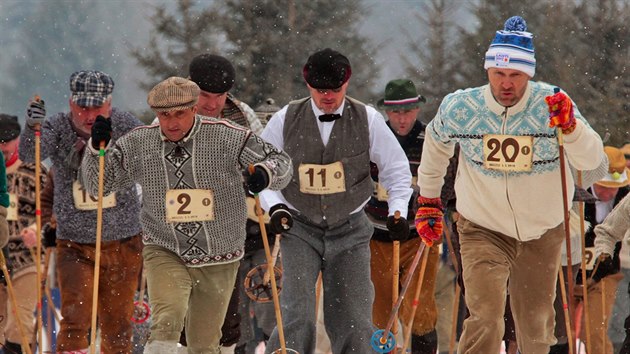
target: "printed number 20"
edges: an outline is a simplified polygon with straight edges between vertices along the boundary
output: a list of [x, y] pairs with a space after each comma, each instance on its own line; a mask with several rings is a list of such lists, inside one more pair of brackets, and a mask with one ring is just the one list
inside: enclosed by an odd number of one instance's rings
[[[520, 146], [517, 140], [513, 138], [507, 138], [502, 141], [496, 138], [492, 138], [487, 141], [487, 146], [491, 151], [487, 159], [488, 161], [497, 162], [502, 161], [496, 156], [500, 150], [505, 162], [514, 162], [519, 153]], [[522, 153], [526, 155], [529, 154], [529, 147], [525, 146], [524, 145]], [[512, 153], [508, 155], [508, 148], [512, 146]]]

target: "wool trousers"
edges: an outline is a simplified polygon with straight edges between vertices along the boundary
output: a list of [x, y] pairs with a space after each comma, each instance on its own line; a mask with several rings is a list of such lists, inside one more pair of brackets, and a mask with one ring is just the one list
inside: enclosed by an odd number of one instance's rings
[[[318, 274], [322, 272], [324, 319], [326, 331], [331, 341], [333, 353], [369, 353], [373, 351], [369, 341], [376, 328], [372, 324], [372, 308], [374, 297], [374, 290], [370, 277], [370, 255], [369, 242], [373, 232], [373, 227], [364, 212], [362, 211], [350, 215], [343, 223], [332, 227], [313, 224], [298, 215], [294, 217], [293, 227], [283, 235], [281, 246], [284, 270], [283, 277], [283, 288], [280, 298], [286, 346], [301, 353], [314, 353], [316, 338], [316, 320], [315, 291]], [[280, 348], [277, 328], [269, 340], [266, 351], [268, 354]]]
[[152, 313], [151, 334], [144, 352], [152, 354], [170, 354], [174, 352], [184, 324], [186, 328], [187, 350], [191, 354], [220, 354], [219, 341], [221, 337], [221, 328], [224, 321], [237, 273], [239, 261], [229, 263], [196, 267], [187, 267], [178, 255], [162, 247], [154, 245], [146, 245], [143, 250], [144, 264], [147, 274], [147, 286]]

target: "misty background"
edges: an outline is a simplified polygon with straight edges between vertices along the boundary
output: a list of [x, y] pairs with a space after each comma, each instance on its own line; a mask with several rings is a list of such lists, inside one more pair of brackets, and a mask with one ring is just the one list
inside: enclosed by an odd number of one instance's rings
[[0, 76], [0, 112], [23, 116], [29, 98], [38, 93], [45, 101], [49, 114], [67, 110], [68, 78], [72, 72], [82, 69], [96, 69], [109, 73], [115, 80], [114, 105], [133, 112], [146, 122], [152, 115], [146, 104], [146, 94], [153, 85], [171, 75], [187, 76], [187, 65], [191, 58], [202, 52], [221, 54], [231, 60], [237, 69], [237, 81], [231, 93], [254, 108], [270, 96], [280, 105], [308, 94], [300, 73], [308, 55], [329, 46], [348, 56], [354, 68], [348, 94], [369, 104], [382, 97], [385, 84], [391, 79], [405, 77], [414, 80], [418, 89], [428, 99], [420, 119], [429, 122], [444, 95], [457, 89], [481, 85], [486, 82], [482, 58], [497, 30], [502, 29], [504, 21], [512, 15], [524, 16], [533, 35], [538, 65], [535, 80], [547, 81], [565, 89], [576, 102], [582, 113], [602, 136], [610, 134], [608, 143], [618, 146], [630, 140], [628, 131], [630, 83], [628, 77], [630, 0], [569, 0], [553, 1], [531, 0], [524, 4], [503, 0], [426, 0], [422, 1], [384, 0], [257, 0], [217, 0], [213, 1], [167, 0], [2, 0], [0, 4]]

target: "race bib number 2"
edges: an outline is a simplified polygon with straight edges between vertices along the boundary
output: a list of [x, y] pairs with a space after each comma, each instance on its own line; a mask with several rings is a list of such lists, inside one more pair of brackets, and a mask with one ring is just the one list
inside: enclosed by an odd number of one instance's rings
[[345, 184], [345, 175], [342, 163], [338, 161], [334, 163], [326, 165], [308, 164], [301, 164], [298, 169], [299, 175], [300, 192], [307, 194], [314, 194], [321, 195], [338, 193], [346, 191]]
[[484, 166], [489, 169], [501, 171], [530, 171], [532, 167], [532, 160], [533, 154], [532, 149], [533, 141], [533, 137], [529, 136], [523, 136], [501, 135], [490, 134], [484, 135], [483, 140]]
[[166, 194], [166, 218], [168, 222], [174, 223], [202, 221], [210, 221], [214, 220], [214, 194], [212, 190], [194, 189], [178, 189], [174, 190], [169, 190]]

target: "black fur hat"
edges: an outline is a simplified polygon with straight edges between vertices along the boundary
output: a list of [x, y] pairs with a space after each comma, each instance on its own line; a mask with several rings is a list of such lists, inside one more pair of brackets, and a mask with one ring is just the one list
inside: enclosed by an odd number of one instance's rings
[[5, 143], [11, 141], [15, 139], [20, 135], [21, 127], [18, 121], [18, 117], [13, 115], [3, 114], [0, 113], [0, 143]]
[[340, 87], [349, 80], [351, 73], [351, 66], [349, 60], [342, 54], [329, 48], [311, 54], [303, 68], [303, 76], [306, 82], [312, 87], [316, 89], [335, 89]]
[[222, 93], [227, 92], [233, 87], [235, 80], [235, 70], [232, 64], [225, 58], [219, 55], [207, 54], [202, 54], [194, 57], [189, 66], [189, 72], [190, 80], [194, 82], [204, 91], [214, 93]]

